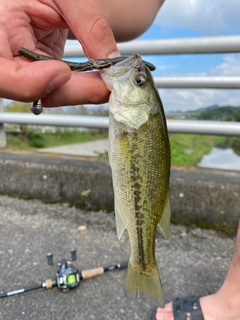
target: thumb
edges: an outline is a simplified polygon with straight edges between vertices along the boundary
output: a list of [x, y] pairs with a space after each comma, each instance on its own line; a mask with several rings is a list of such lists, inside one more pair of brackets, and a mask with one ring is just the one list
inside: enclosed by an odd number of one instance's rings
[[93, 0], [75, 1], [77, 0], [54, 0], [55, 3], [64, 19], [76, 37], [82, 45], [86, 56], [90, 59], [111, 58], [115, 57], [120, 56], [117, 47], [112, 30], [107, 22], [96, 5]]

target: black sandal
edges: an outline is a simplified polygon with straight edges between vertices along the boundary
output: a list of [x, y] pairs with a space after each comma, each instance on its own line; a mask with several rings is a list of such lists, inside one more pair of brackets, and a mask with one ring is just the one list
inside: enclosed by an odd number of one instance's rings
[[177, 298], [173, 300], [173, 310], [174, 320], [204, 320], [203, 314], [201, 308], [199, 300], [200, 297], [196, 296], [191, 296], [189, 297]]
[[[173, 310], [174, 320], [204, 320], [203, 314], [202, 311], [199, 300], [200, 297], [196, 296], [188, 296], [190, 297], [177, 298], [173, 300]], [[156, 314], [155, 313], [152, 320], [156, 320]]]

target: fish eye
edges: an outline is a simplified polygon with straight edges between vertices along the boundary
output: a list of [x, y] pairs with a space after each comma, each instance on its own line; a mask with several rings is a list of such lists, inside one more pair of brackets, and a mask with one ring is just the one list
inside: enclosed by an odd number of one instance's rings
[[142, 87], [146, 84], [147, 81], [145, 76], [141, 75], [137, 75], [135, 78], [135, 82], [137, 86]]

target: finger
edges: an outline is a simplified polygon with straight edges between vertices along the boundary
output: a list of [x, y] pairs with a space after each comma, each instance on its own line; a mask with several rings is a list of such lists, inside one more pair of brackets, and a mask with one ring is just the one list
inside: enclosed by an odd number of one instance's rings
[[78, 73], [74, 72], [70, 80], [60, 88], [53, 91], [48, 95], [42, 99], [43, 107], [53, 107], [71, 105], [94, 104], [99, 104], [107, 102], [109, 97], [109, 92], [107, 89], [98, 72]]
[[28, 63], [22, 66], [15, 62], [4, 58], [0, 58], [0, 96], [4, 98], [12, 99], [25, 102], [30, 102], [41, 98], [49, 94], [53, 90], [59, 87], [68, 81], [71, 77], [71, 72], [68, 66], [62, 62], [58, 61], [39, 61], [32, 63]]
[[113, 33], [109, 25], [100, 12], [93, 0], [78, 1], [72, 0], [64, 0], [66, 1], [54, 0], [59, 9], [62, 15], [67, 22], [70, 28], [82, 45], [85, 53], [89, 59], [94, 59], [111, 57], [115, 57], [120, 55], [117, 48]]

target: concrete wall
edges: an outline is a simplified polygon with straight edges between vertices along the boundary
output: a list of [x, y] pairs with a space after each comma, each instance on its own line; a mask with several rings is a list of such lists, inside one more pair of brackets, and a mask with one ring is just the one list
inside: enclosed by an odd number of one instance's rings
[[[68, 202], [73, 205], [95, 209], [113, 210], [113, 193], [110, 167], [107, 161], [94, 158], [68, 157], [62, 156], [26, 153], [0, 152], [0, 193], [18, 197], [39, 199], [48, 202]], [[195, 224], [207, 228], [214, 228], [232, 233], [236, 231], [240, 215], [240, 172], [190, 168], [172, 168], [171, 177], [171, 193], [172, 221], [185, 224]]]

